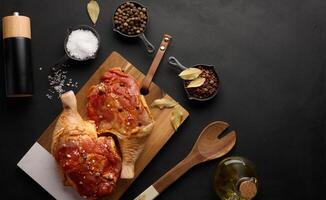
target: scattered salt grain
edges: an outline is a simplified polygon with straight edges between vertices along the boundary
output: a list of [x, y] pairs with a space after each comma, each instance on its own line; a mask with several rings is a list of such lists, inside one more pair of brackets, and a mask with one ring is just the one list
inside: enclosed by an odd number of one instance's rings
[[46, 97], [51, 100], [53, 97], [52, 95], [48, 94], [46, 94]]
[[68, 90], [70, 90], [74, 88], [78, 88], [78, 82], [73, 80], [72, 78], [68, 78], [68, 71], [64, 69], [70, 66], [66, 64], [62, 64], [62, 65], [56, 67], [52, 67], [51, 70], [51, 71], [48, 76], [48, 80], [49, 84], [48, 92], [46, 95], [46, 97], [50, 100], [54, 98], [52, 97], [56, 97], [59, 98], [61, 94], [62, 94]]
[[94, 56], [99, 46], [99, 42], [97, 38], [94, 34], [94, 33], [88, 30], [87, 30], [78, 29], [71, 32], [68, 38], [67, 46], [66, 46], [68, 51], [70, 55], [78, 59], [84, 60], [90, 57]]

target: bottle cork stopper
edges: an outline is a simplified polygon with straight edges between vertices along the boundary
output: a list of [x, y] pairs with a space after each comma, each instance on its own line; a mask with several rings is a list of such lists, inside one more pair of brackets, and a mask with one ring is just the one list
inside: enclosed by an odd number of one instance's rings
[[13, 15], [4, 17], [2, 20], [3, 32], [3, 39], [14, 37], [23, 37], [31, 39], [31, 33], [30, 18], [25, 16], [21, 16], [18, 12], [14, 12]]
[[239, 186], [239, 191], [242, 197], [246, 199], [251, 199], [255, 197], [257, 193], [257, 186], [254, 181], [250, 180], [246, 180], [248, 181], [243, 181]]

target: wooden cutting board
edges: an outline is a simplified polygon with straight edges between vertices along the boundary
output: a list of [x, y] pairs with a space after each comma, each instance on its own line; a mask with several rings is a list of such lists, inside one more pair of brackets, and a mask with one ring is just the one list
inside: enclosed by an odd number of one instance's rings
[[[137, 177], [163, 146], [174, 133], [175, 131], [172, 126], [170, 120], [172, 109], [165, 109], [161, 110], [157, 108], [151, 108], [151, 112], [155, 120], [155, 125], [148, 139], [143, 152], [137, 161], [135, 168], [135, 179], [126, 180], [120, 179], [116, 191], [108, 197], [102, 198], [106, 200], [115, 200], [119, 199]], [[87, 92], [90, 86], [98, 83], [101, 76], [109, 69], [115, 67], [119, 67], [127, 73], [134, 77], [138, 82], [140, 84], [144, 77], [142, 73], [119, 54], [117, 52], [113, 52], [98, 69], [76, 95], [78, 103], [78, 110], [82, 117], [86, 119], [86, 98]], [[149, 94], [145, 96], [145, 98], [149, 106], [155, 99], [164, 98], [173, 99], [162, 90], [154, 83], [152, 83], [149, 90]], [[38, 140], [38, 143], [42, 146], [49, 152], [52, 140], [52, 134], [56, 121], [55, 119], [44, 132]], [[184, 113], [183, 122], [188, 117], [189, 113], [183, 108], [183, 115]]]

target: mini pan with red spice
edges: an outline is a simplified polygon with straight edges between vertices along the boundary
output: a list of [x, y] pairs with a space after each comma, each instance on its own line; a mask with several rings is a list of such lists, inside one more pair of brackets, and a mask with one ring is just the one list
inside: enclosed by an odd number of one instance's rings
[[205, 82], [200, 86], [198, 87], [188, 88], [187, 86], [190, 84], [191, 80], [184, 80], [184, 88], [187, 94], [188, 98], [188, 99], [192, 100], [201, 101], [206, 101], [210, 100], [216, 96], [218, 92], [220, 87], [220, 83], [219, 76], [214, 66], [213, 65], [201, 64], [197, 64], [193, 66], [189, 67], [186, 67], [179, 62], [175, 57], [171, 56], [170, 58], [169, 56], [169, 64], [178, 68], [178, 69], [182, 71], [186, 70], [190, 68], [196, 68], [201, 70], [202, 71], [200, 75], [198, 76], [201, 78], [205, 78]]

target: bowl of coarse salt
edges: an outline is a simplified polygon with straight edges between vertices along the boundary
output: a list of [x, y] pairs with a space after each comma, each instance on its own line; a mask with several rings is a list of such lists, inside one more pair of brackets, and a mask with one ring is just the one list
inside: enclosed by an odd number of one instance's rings
[[79, 25], [68, 29], [68, 33], [64, 42], [64, 49], [67, 57], [74, 60], [79, 61], [84, 61], [92, 59], [95, 59], [99, 48], [100, 42], [100, 37], [97, 31], [93, 28], [89, 26], [85, 25]]

